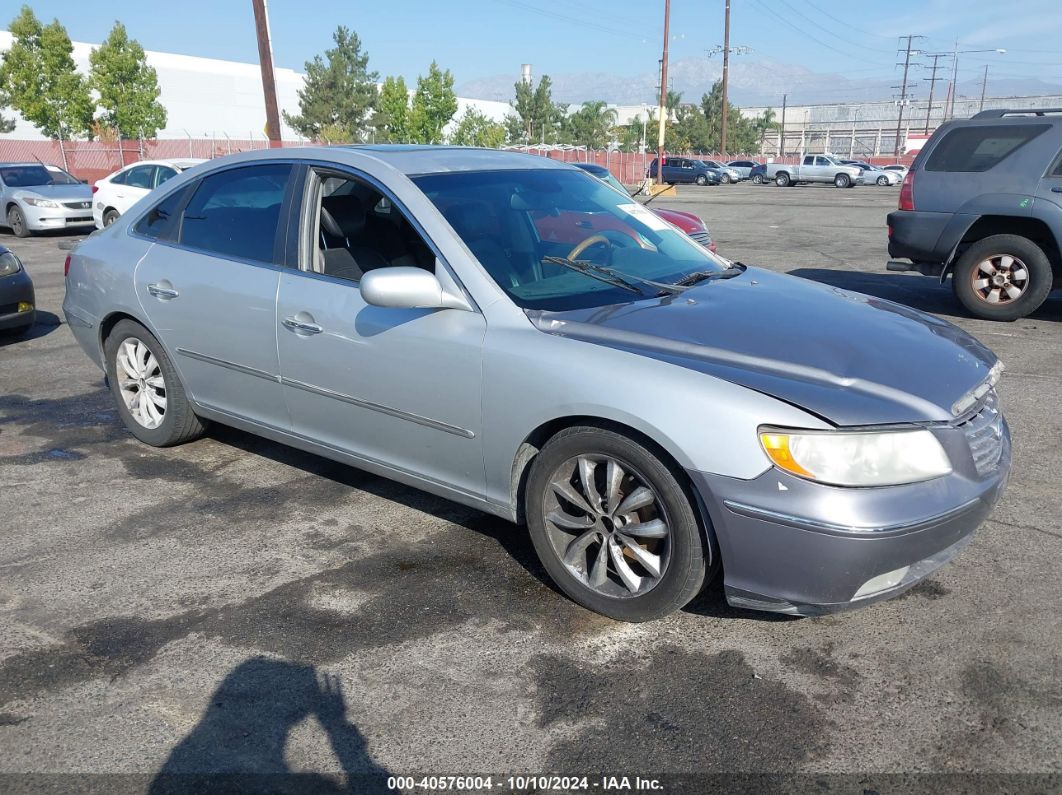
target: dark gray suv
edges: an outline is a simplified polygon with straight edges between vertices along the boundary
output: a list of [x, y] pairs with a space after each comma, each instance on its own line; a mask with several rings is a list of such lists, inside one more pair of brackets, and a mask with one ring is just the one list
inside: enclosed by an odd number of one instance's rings
[[888, 262], [889, 271], [916, 271], [943, 279], [950, 273], [956, 298], [976, 317], [1010, 322], [1036, 311], [1052, 289], [1062, 285], [1062, 109], [986, 110], [969, 119], [942, 124], [918, 155], [901, 188], [899, 209], [888, 216], [890, 257], [910, 260]]

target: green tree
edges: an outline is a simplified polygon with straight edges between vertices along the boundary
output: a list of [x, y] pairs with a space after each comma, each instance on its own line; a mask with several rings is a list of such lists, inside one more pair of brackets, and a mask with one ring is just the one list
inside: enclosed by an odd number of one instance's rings
[[678, 108], [675, 124], [668, 125], [666, 132], [667, 149], [677, 151], [705, 152], [712, 150], [709, 125], [707, 119], [699, 109], [689, 105]]
[[679, 108], [682, 104], [682, 92], [677, 92], [672, 90], [668, 90], [666, 95], [665, 104], [665, 108], [667, 112], [669, 121], [677, 118], [677, 113]]
[[522, 126], [522, 132], [518, 139], [511, 136], [515, 129], [515, 124], [510, 125], [510, 141], [514, 143], [554, 143], [558, 141], [567, 113], [567, 105], [552, 102], [551, 80], [548, 75], [544, 75], [536, 88], [522, 81], [516, 83], [514, 99], [510, 103]]
[[125, 26], [116, 21], [106, 40], [89, 55], [91, 68], [89, 85], [99, 93], [98, 105], [102, 112], [98, 120], [103, 124], [118, 131], [122, 138], [131, 138], [141, 135], [148, 138], [154, 138], [158, 130], [166, 126], [167, 112], [158, 99], [160, 92], [155, 69], [147, 64], [144, 50], [137, 40], [129, 38]]
[[[746, 118], [740, 113], [740, 109], [728, 102], [727, 147], [729, 152], [746, 152], [755, 148], [759, 140], [760, 132], [754, 121]], [[721, 145], [722, 115], [722, 81], [715, 81], [709, 94], [702, 95], [701, 108], [709, 127], [707, 150], [718, 151]]]
[[441, 70], [433, 59], [427, 76], [418, 77], [416, 90], [413, 97], [410, 115], [410, 126], [413, 139], [420, 143], [441, 143], [443, 139], [442, 130], [456, 114], [458, 107], [457, 99], [453, 89], [454, 79], [450, 70]]
[[304, 87], [298, 91], [300, 115], [283, 114], [286, 122], [306, 138], [318, 139], [325, 127], [337, 135], [353, 141], [365, 140], [369, 121], [378, 99], [376, 84], [379, 74], [368, 70], [369, 55], [362, 52], [360, 40], [356, 33], [340, 25], [332, 36], [336, 47], [326, 50], [324, 59], [319, 54], [305, 64], [306, 72]]
[[[0, 113], [0, 133], [4, 133], [11, 132], [15, 126], [15, 120]], [[10, 105], [10, 100], [3, 88], [0, 84], [0, 111], [5, 109]]]
[[382, 85], [379, 98], [379, 117], [377, 125], [377, 137], [391, 143], [408, 143], [411, 139], [409, 97], [409, 92], [403, 77], [396, 77], [387, 76]]
[[28, 6], [23, 6], [20, 13], [8, 26], [14, 38], [11, 48], [3, 54], [0, 64], [0, 79], [12, 107], [49, 137], [64, 138], [88, 134], [92, 122], [94, 107], [85, 78], [77, 72], [72, 56], [73, 47], [65, 28], [56, 20], [46, 26], [42, 25]]
[[[642, 121], [640, 115], [635, 115], [627, 125], [618, 128], [618, 134], [621, 151], [628, 152], [635, 152], [640, 151], [640, 147], [643, 142], [642, 137], [643, 132], [642, 125]], [[648, 135], [649, 130], [645, 131]]]
[[484, 114], [470, 105], [458, 120], [450, 141], [454, 145], [499, 148], [505, 143], [507, 135], [506, 125], [491, 120]]
[[569, 142], [595, 149], [602, 149], [607, 147], [612, 137], [612, 129], [616, 122], [617, 114], [615, 110], [607, 107], [605, 101], [598, 100], [584, 102], [580, 108], [567, 119], [567, 128], [570, 138]]

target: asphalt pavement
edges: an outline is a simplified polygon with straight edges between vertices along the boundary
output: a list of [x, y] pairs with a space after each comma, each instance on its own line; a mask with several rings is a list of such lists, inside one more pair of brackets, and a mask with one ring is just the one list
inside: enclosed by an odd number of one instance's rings
[[745, 185], [681, 189], [657, 204], [698, 212], [708, 221], [721, 253], [740, 261], [899, 301], [955, 322], [994, 349], [1008, 367], [999, 391], [1014, 438], [1014, 468], [1007, 494], [965, 553], [900, 599], [830, 618], [794, 619], [730, 609], [715, 586], [674, 617], [644, 625], [617, 624], [573, 605], [549, 585], [524, 531], [499, 519], [302, 452], [216, 425], [206, 439], [164, 451], [140, 444], [122, 427], [100, 373], [82, 353], [62, 320], [64, 237], [0, 240], [20, 254], [37, 286], [40, 323], [29, 337], [0, 343], [0, 774], [137, 774], [107, 782], [143, 790], [157, 774], [254, 770], [264, 774], [296, 773], [311, 790], [338, 791], [350, 775], [492, 774], [561, 774], [970, 772], [991, 774], [1062, 773], [1062, 292], [1031, 317], [1008, 325], [969, 319], [946, 287], [919, 275], [887, 273], [885, 214], [896, 204], [897, 188], [764, 187]]

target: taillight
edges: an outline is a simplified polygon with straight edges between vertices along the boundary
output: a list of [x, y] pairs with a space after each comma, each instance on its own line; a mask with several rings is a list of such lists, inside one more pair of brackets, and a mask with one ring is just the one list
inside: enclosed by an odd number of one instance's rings
[[98, 185], [97, 184], [93, 184], [91, 190], [92, 194], [95, 194], [99, 189]]
[[71, 262], [71, 255], [67, 254], [64, 264], [64, 279], [68, 276], [69, 271]]
[[898, 208], [902, 210], [914, 211], [913, 190], [914, 176], [915, 172], [911, 170], [906, 175], [903, 181], [899, 197], [899, 203]]

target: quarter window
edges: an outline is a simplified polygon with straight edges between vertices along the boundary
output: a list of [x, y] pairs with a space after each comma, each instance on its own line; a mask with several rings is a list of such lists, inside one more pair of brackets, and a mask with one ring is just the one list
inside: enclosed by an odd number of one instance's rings
[[977, 126], [953, 129], [937, 145], [926, 162], [926, 171], [953, 172], [982, 172], [993, 168], [1020, 148], [1048, 129], [1049, 125], [1039, 124], [1011, 125]]
[[181, 245], [224, 256], [270, 263], [274, 262], [274, 248], [283, 197], [291, 171], [291, 164], [268, 164], [231, 169], [202, 178], [183, 214], [179, 241]]

